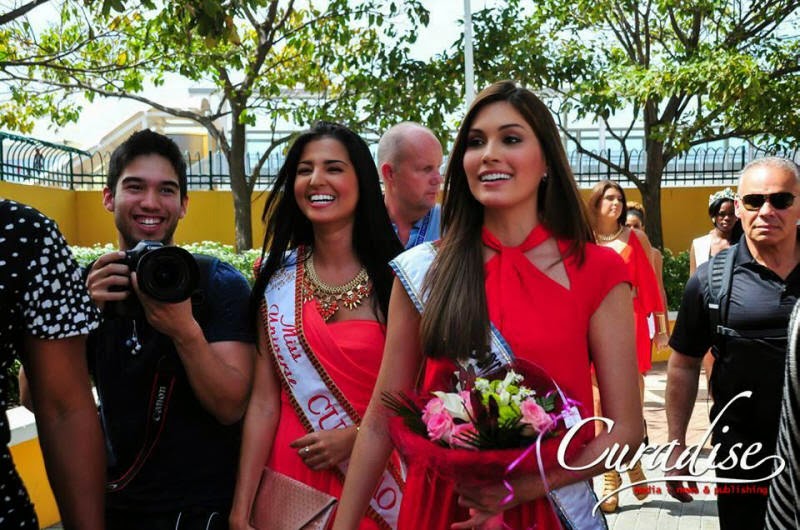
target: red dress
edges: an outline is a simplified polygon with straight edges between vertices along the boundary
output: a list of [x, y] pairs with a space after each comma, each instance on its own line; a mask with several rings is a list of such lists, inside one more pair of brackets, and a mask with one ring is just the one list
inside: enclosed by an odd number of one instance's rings
[[[580, 266], [574, 257], [568, 257], [563, 261], [569, 280], [569, 288], [562, 286], [534, 266], [522, 253], [550, 237], [545, 228], [539, 224], [520, 247], [504, 248], [485, 264], [485, 286], [490, 319], [508, 342], [516, 357], [532, 361], [544, 369], [561, 387], [566, 395], [579, 402], [582, 417], [593, 416], [593, 407], [588, 344], [588, 327], [591, 316], [614, 285], [627, 280], [627, 273], [619, 256], [614, 251], [591, 244], [586, 245], [584, 261]], [[399, 530], [447, 530], [453, 522], [468, 520], [468, 511], [456, 505], [457, 497], [450, 483], [431, 470], [412, 466], [409, 470], [399, 522]], [[504, 512], [504, 519], [509, 528], [546, 530], [560, 527], [547, 499], [540, 499]], [[427, 360], [425, 381], [437, 380], [442, 371], [453, 372], [453, 366], [449, 360]], [[588, 443], [594, 435], [592, 426], [587, 426], [575, 437], [578, 443]], [[485, 230], [482, 238], [489, 247], [498, 248], [499, 242]], [[569, 244], [559, 240], [559, 248], [564, 256]]]
[[639, 373], [646, 373], [651, 367], [651, 353], [652, 347], [647, 318], [649, 314], [664, 311], [663, 303], [654, 271], [650, 260], [635, 233], [631, 232], [627, 243], [620, 253], [627, 268], [635, 292], [634, 301], [634, 311], [636, 335], [636, 347]]
[[[380, 366], [385, 340], [385, 326], [375, 321], [359, 320], [325, 323], [317, 311], [315, 300], [303, 305], [303, 331], [310, 347], [330, 377], [357, 412], [362, 418], [370, 399]], [[288, 446], [291, 442], [307, 434], [294, 409], [286, 390], [281, 387], [281, 414], [267, 466], [322, 491], [339, 498], [343, 485], [337, 474], [329, 470], [313, 471], [302, 462], [295, 448]], [[358, 528], [362, 530], [379, 529], [378, 523], [365, 516]]]

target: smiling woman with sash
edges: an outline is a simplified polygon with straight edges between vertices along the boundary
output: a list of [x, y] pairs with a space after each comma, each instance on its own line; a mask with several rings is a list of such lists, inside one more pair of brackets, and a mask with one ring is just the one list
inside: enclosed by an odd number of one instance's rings
[[[381, 196], [377, 171], [365, 141], [341, 124], [321, 123], [299, 136], [290, 149], [264, 210], [266, 230], [262, 262], [253, 291], [253, 309], [257, 314], [260, 350], [251, 400], [245, 418], [241, 456], [231, 520], [231, 528], [297, 528], [327, 511], [339, 496], [357, 430], [370, 398], [381, 360], [385, 338], [385, 324], [392, 278], [388, 262], [403, 249], [395, 236]], [[382, 482], [357, 527], [362, 529], [395, 528], [401, 499], [401, 478], [397, 466], [389, 465], [382, 471]], [[301, 495], [307, 485], [314, 489], [311, 496], [322, 503], [313, 508]]]
[[383, 392], [413, 392], [417, 381], [424, 380], [422, 391], [434, 389], [441, 375], [454, 372], [457, 364], [473, 364], [488, 372], [519, 357], [537, 364], [575, 401], [582, 417], [591, 417], [592, 401], [590, 362], [595, 364], [608, 417], [616, 423], [613, 429], [595, 438], [591, 424], [580, 429], [571, 444], [566, 464], [576, 469], [566, 469], [551, 461], [545, 464], [547, 485], [537, 473], [511, 478], [512, 498], [504, 504], [509, 492], [498, 475], [496, 482], [475, 487], [451, 483], [433, 470], [410, 465], [398, 527], [402, 530], [419, 529], [480, 528], [501, 511], [507, 528], [559, 529], [559, 517], [571, 528], [597, 529], [606, 527], [602, 515], [590, 512], [596, 502], [588, 478], [603, 471], [602, 464], [594, 464], [601, 452], [615, 444], [639, 444], [642, 421], [635, 380], [636, 368], [631, 294], [624, 265], [617, 254], [594, 245], [591, 229], [554, 122], [546, 106], [531, 92], [507, 81], [491, 85], [476, 97], [456, 137], [446, 174], [443, 210], [443, 240], [438, 244], [424, 244], [402, 254], [392, 263], [397, 275], [390, 304], [386, 348], [375, 391], [357, 438], [334, 530], [353, 530], [367, 506], [392, 447], [387, 428], [389, 414], [379, 400]]

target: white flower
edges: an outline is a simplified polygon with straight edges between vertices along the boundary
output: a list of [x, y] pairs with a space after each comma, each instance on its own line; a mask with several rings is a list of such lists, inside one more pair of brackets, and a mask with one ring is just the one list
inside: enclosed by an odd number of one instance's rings
[[527, 387], [522, 386], [519, 389], [518, 397], [519, 395], [520, 400], [536, 395], [535, 391]]
[[455, 393], [449, 393], [438, 391], [432, 393], [442, 400], [444, 407], [453, 418], [462, 420], [466, 422], [470, 421], [470, 419], [465, 408], [462, 397]]
[[523, 380], [523, 377], [511, 370], [506, 373], [505, 377], [498, 387], [498, 392], [502, 392], [506, 390], [509, 386], [513, 385], [515, 386]]
[[507, 390], [503, 389], [496, 394], [498, 405], [503, 406], [508, 405], [511, 400], [511, 394]]
[[[511, 397], [511, 402], [516, 405], [519, 406], [528, 396], [522, 392], [518, 392], [518, 393], [512, 396]], [[523, 388], [524, 389], [519, 389], [521, 390], [525, 389]]]

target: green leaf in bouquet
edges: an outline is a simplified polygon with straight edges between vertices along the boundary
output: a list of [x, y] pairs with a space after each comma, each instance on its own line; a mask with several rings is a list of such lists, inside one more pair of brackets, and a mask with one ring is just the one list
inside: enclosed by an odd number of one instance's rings
[[547, 395], [543, 397], [537, 397], [535, 398], [539, 405], [547, 412], [552, 412], [556, 407], [556, 401], [559, 395], [555, 392], [552, 392]]
[[414, 433], [427, 437], [427, 428], [422, 419], [422, 409], [417, 405], [413, 399], [403, 393], [394, 394], [389, 392], [382, 392], [382, 402], [387, 408], [402, 418], [405, 425]]
[[520, 412], [511, 402], [510, 404], [500, 406], [498, 410], [498, 426], [503, 429], [512, 428], [515, 424], [519, 422]]

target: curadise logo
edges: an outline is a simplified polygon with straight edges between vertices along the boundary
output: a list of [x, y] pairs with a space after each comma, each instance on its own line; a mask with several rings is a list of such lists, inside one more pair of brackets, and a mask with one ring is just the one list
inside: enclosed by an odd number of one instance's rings
[[[763, 494], [764, 486], [749, 486], [750, 484], [768, 480], [781, 473], [786, 464], [782, 457], [772, 454], [764, 454], [763, 444], [755, 443], [748, 445], [736, 443], [728, 449], [727, 454], [720, 454], [720, 444], [714, 444], [707, 458], [701, 457], [701, 451], [704, 446], [730, 406], [739, 399], [752, 397], [752, 391], [744, 391], [733, 397], [720, 412], [708, 428], [699, 444], [686, 447], [674, 458], [673, 454], [681, 445], [676, 439], [664, 445], [654, 444], [641, 444], [632, 456], [630, 447], [617, 444], [605, 449], [594, 461], [582, 466], [570, 466], [565, 459], [568, 447], [573, 438], [584, 425], [598, 421], [605, 423], [610, 433], [614, 427], [614, 421], [603, 417], [592, 417], [584, 419], [570, 428], [560, 444], [557, 457], [560, 465], [566, 469], [580, 471], [602, 464], [609, 470], [613, 469], [621, 473], [626, 472], [640, 462], [646, 453], [653, 452], [652, 462], [643, 468], [651, 470], [659, 469], [665, 473], [686, 469], [689, 474], [681, 475], [672, 475], [639, 481], [619, 488], [608, 494], [597, 502], [593, 508], [593, 514], [604, 500], [626, 489], [633, 488], [651, 488], [650, 484], [670, 481], [683, 482], [693, 482], [710, 470], [728, 471], [737, 468], [744, 470], [752, 470], [770, 462], [774, 462], [771, 473], [763, 477], [752, 479], [718, 478], [704, 477], [702, 481], [706, 483], [725, 485], [713, 488], [715, 493], [725, 493], [729, 492]], [[707, 485], [703, 493], [710, 493], [711, 489]], [[696, 493], [700, 491], [694, 488], [687, 492]], [[722, 433], [727, 431], [727, 426], [722, 426]]]

